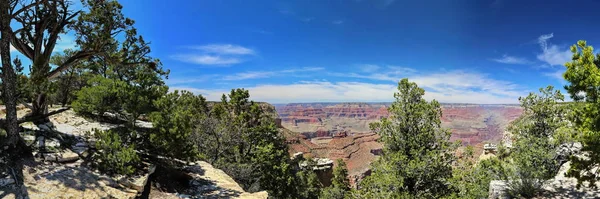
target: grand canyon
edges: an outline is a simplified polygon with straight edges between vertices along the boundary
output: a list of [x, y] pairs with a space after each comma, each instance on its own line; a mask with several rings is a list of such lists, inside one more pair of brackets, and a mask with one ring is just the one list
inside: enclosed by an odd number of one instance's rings
[[[291, 104], [276, 104], [275, 108], [279, 116], [280, 125], [284, 131], [291, 155], [301, 153], [306, 157], [316, 158], [343, 159], [347, 164], [350, 178], [353, 183], [370, 173], [369, 166], [382, 151], [382, 144], [376, 141], [380, 137], [369, 129], [369, 124], [389, 116], [388, 109], [391, 103], [293, 103]], [[452, 133], [450, 140], [455, 141], [460, 140], [463, 146], [471, 145], [475, 147], [476, 156], [483, 153], [483, 145], [487, 143], [496, 144], [502, 140], [505, 134], [505, 130], [509, 123], [519, 117], [523, 111], [519, 105], [511, 104], [495, 104], [491, 105], [475, 104], [442, 104], [442, 127], [449, 129]]]

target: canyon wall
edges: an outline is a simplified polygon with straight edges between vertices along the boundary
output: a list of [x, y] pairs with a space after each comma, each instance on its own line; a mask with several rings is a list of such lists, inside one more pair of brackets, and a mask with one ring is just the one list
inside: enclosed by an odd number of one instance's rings
[[[281, 120], [281, 125], [286, 128], [299, 133], [303, 134], [309, 138], [331, 136], [339, 132], [346, 132], [350, 135], [370, 132], [369, 123], [376, 122], [389, 115], [387, 109], [391, 103], [294, 103], [285, 105], [276, 105], [275, 108]], [[451, 140], [461, 140], [464, 144], [475, 145], [485, 142], [498, 143], [504, 133], [504, 130], [509, 123], [521, 115], [522, 109], [517, 105], [489, 105], [467, 104], [442, 104], [442, 126], [451, 130], [452, 134]]]
[[[353, 186], [365, 176], [370, 174], [370, 165], [382, 151], [383, 145], [376, 140], [380, 137], [369, 129], [369, 124], [389, 116], [387, 109], [391, 104], [387, 103], [295, 103], [283, 105], [274, 105], [279, 116], [278, 121], [283, 130], [289, 149], [290, 155], [301, 152], [307, 157], [328, 158], [332, 160], [341, 159], [345, 161], [348, 167], [349, 177]], [[482, 153], [484, 143], [499, 143], [508, 124], [522, 114], [522, 108], [517, 105], [488, 105], [466, 104], [442, 104], [442, 127], [452, 130], [451, 141], [460, 140], [463, 145], [470, 145], [474, 146], [476, 154]]]

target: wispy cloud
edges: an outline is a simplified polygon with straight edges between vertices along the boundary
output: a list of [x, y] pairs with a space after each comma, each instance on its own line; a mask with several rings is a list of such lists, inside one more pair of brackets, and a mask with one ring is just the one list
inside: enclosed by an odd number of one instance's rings
[[529, 64], [532, 63], [528, 60], [524, 58], [519, 57], [509, 56], [505, 54], [500, 58], [491, 59], [491, 60], [499, 63], [508, 64]]
[[172, 55], [171, 58], [177, 60], [184, 62], [195, 64], [206, 65], [217, 65], [226, 66], [234, 64], [237, 64], [242, 62], [243, 61], [237, 58], [208, 55], [186, 54], [178, 54], [176, 55]]
[[291, 73], [313, 72], [322, 70], [325, 68], [317, 67], [305, 67], [303, 68], [293, 69], [289, 69], [277, 71], [252, 71], [237, 73], [232, 75], [228, 75], [222, 78], [222, 80], [233, 81], [250, 79], [254, 79], [267, 78], [275, 76], [287, 75]]
[[344, 23], [344, 21], [342, 20], [334, 20], [330, 22], [335, 25], [340, 25]]
[[242, 46], [229, 44], [209, 44], [211, 45], [194, 46], [190, 46], [189, 48], [203, 51], [207, 53], [211, 53], [223, 55], [231, 54], [236, 55], [251, 55], [255, 53], [255, 51], [249, 48], [247, 48]]
[[544, 76], [550, 77], [557, 80], [562, 84], [564, 85], [566, 84], [566, 80], [563, 77], [563, 75], [566, 70], [564, 69], [560, 69], [553, 72], [551, 72], [543, 73]]
[[364, 72], [371, 73], [376, 71], [380, 69], [380, 66], [372, 64], [364, 64], [359, 66], [362, 71]]
[[[348, 81], [334, 82], [325, 80], [313, 81], [304, 81], [288, 84], [260, 84], [250, 87], [246, 87], [250, 92], [252, 99], [258, 101], [265, 101], [273, 103], [306, 102], [312, 102], [316, 101], [323, 102], [374, 101], [393, 101], [393, 92], [396, 92], [397, 83], [400, 78], [388, 82], [382, 83], [376, 83], [352, 81]], [[522, 89], [517, 85], [510, 82], [494, 79], [484, 74], [459, 71], [448, 71], [450, 72], [406, 75], [410, 81], [413, 81], [426, 90], [425, 98], [429, 100], [435, 99], [441, 102], [456, 103], [476, 103], [487, 104], [510, 103], [518, 103], [518, 97], [526, 95], [527, 91]], [[219, 100], [221, 95], [229, 92], [229, 90], [219, 89], [201, 89], [186, 87], [172, 87], [172, 89], [183, 89], [202, 94], [210, 100]], [[375, 74], [365, 75], [368, 76], [375, 76]], [[254, 74], [260, 76], [265, 74]]]
[[561, 50], [559, 46], [549, 43], [548, 40], [554, 37], [553, 33], [549, 33], [551, 34], [542, 35], [538, 38], [538, 42], [542, 50], [542, 52], [536, 56], [539, 60], [544, 62], [551, 66], [558, 66], [563, 65], [567, 62], [571, 60], [572, 54], [568, 48], [562, 49]]
[[384, 81], [397, 81], [404, 77], [411, 75], [417, 71], [414, 69], [406, 67], [394, 66], [389, 65], [387, 66], [382, 66], [370, 64], [367, 64], [358, 66], [364, 73], [361, 74], [357, 73], [329, 73], [329, 75], [343, 77], [357, 78]]
[[[454, 96], [453, 99], [462, 99], [470, 94], [483, 96], [485, 95], [490, 97], [478, 99], [476, 98], [467, 101], [473, 102], [473, 100], [480, 101], [475, 103], [489, 103], [485, 101], [495, 101], [502, 99], [501, 101], [516, 101], [519, 96], [522, 96], [526, 93], [517, 85], [507, 81], [498, 80], [491, 78], [485, 74], [459, 71], [449, 71], [451, 72], [433, 74], [419, 75], [408, 77], [421, 86], [431, 91], [449, 96]], [[447, 97], [442, 97], [443, 99]]]
[[228, 66], [244, 62], [248, 56], [256, 54], [255, 50], [245, 47], [237, 45], [229, 44], [208, 44], [210, 45], [190, 46], [186, 46], [186, 48], [199, 51], [200, 52], [191, 52], [179, 54], [171, 55], [170, 58], [180, 61], [194, 64], [205, 65], [224, 66]]

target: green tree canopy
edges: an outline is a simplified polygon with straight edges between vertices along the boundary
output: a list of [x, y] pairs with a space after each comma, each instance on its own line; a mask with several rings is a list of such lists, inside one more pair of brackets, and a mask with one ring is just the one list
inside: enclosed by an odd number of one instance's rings
[[577, 102], [581, 102], [574, 111], [572, 120], [581, 134], [580, 140], [583, 146], [582, 151], [586, 152], [586, 156], [576, 156], [572, 157], [572, 164], [567, 176], [578, 178], [578, 186], [587, 181], [591, 186], [595, 186], [595, 182], [600, 179], [600, 174], [593, 169], [600, 167], [600, 67], [600, 54], [594, 55], [594, 50], [592, 46], [588, 46], [585, 41], [581, 40], [571, 47], [571, 51], [573, 54], [572, 61], [565, 64], [567, 69], [563, 76], [568, 83], [565, 88], [573, 99]]
[[328, 187], [324, 188], [321, 193], [320, 198], [337, 199], [344, 199], [348, 194], [350, 190], [350, 184], [348, 178], [348, 174], [347, 167], [345, 163], [341, 158], [336, 161], [337, 165], [334, 169], [333, 172], [332, 184]]
[[398, 92], [394, 94], [395, 100], [389, 109], [390, 118], [384, 118], [378, 123], [372, 125], [373, 130], [381, 136], [381, 140], [384, 144], [383, 155], [374, 163], [372, 175], [368, 177], [359, 185], [361, 189], [359, 195], [368, 198], [401, 198], [406, 196], [421, 198], [437, 198], [448, 195], [451, 191], [448, 185], [448, 181], [452, 176], [452, 163], [455, 159], [453, 153], [456, 145], [448, 141], [450, 136], [450, 132], [442, 128], [440, 118], [442, 114], [440, 104], [435, 100], [428, 102], [423, 98], [424, 90], [418, 87], [416, 83], [410, 82], [406, 79], [402, 79], [398, 84]]

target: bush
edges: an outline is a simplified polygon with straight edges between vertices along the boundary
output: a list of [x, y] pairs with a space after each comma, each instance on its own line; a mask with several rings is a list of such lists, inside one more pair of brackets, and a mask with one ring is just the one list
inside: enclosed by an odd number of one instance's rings
[[122, 102], [121, 97], [127, 86], [123, 81], [109, 79], [99, 76], [97, 76], [89, 80], [89, 85], [77, 92], [77, 99], [73, 102], [72, 106], [75, 111], [81, 114], [102, 114], [108, 111], [115, 112], [120, 110]]
[[134, 148], [133, 144], [128, 146], [123, 143], [118, 133], [111, 131], [112, 130], [104, 131], [93, 129], [96, 140], [95, 146], [98, 151], [93, 156], [99, 170], [111, 174], [131, 175], [136, 172], [136, 168], [140, 163], [140, 159]]
[[191, 136], [197, 124], [200, 122], [206, 111], [206, 105], [205, 100], [201, 95], [196, 96], [190, 92], [184, 91], [176, 91], [166, 95], [159, 99], [154, 101], [154, 106], [159, 110], [150, 114], [149, 118], [155, 128], [149, 136], [150, 143], [153, 148], [153, 151], [161, 155], [180, 159], [193, 160], [198, 158], [198, 151]]

